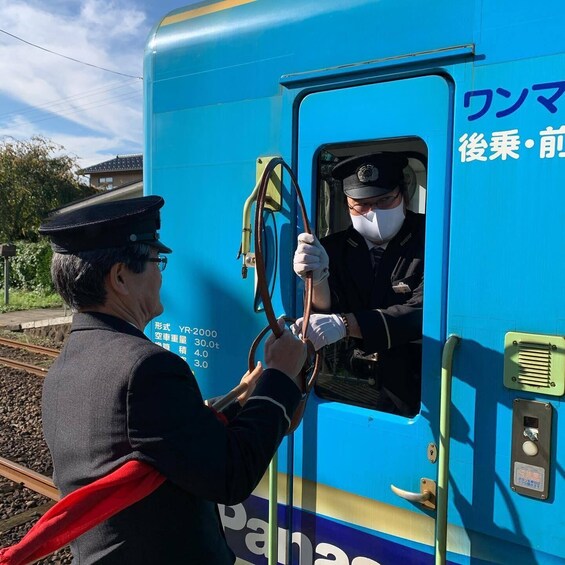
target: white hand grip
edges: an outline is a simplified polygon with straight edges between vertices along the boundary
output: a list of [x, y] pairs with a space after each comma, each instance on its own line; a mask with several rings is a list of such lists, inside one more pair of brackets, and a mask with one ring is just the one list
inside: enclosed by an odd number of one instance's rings
[[411, 502], [416, 502], [422, 504], [430, 500], [432, 493], [430, 490], [423, 490], [423, 492], [413, 492], [404, 490], [399, 488], [392, 484], [391, 483], [390, 487], [393, 492], [398, 496], [402, 498]]

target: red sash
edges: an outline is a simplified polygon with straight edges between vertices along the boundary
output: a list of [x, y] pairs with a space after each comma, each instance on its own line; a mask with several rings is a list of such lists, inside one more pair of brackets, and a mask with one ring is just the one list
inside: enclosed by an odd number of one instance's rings
[[[0, 550], [0, 565], [26, 565], [58, 550], [93, 527], [150, 494], [167, 479], [148, 464], [132, 459], [108, 475], [74, 491], [60, 500], [43, 515], [18, 543]], [[227, 421], [226, 416], [209, 406], [219, 421], [226, 425]]]
[[0, 565], [25, 565], [41, 558], [61, 548], [91, 528], [145, 497], [155, 490], [165, 481], [165, 477], [148, 464], [135, 460], [126, 463], [108, 475], [74, 491], [60, 500], [43, 515], [18, 543], [0, 550]]

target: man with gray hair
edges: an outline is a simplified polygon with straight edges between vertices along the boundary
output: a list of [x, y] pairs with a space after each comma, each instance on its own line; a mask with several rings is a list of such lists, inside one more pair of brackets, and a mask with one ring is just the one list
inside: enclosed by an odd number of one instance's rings
[[260, 365], [243, 379], [249, 389], [238, 397], [239, 403], [227, 410], [223, 422], [205, 404], [189, 366], [181, 358], [151, 342], [142, 332], [147, 323], [164, 311], [159, 297], [162, 275], [170, 249], [159, 240], [160, 210], [165, 201], [157, 196], [147, 196], [54, 215], [41, 225], [40, 233], [50, 237], [53, 249], [52, 276], [57, 290], [75, 312], [71, 331], [64, 348], [45, 379], [43, 398], [43, 423], [45, 436], [53, 459], [55, 483], [64, 495], [91, 484], [132, 460], [148, 463], [166, 478], [163, 483], [150, 494], [78, 537], [71, 547], [76, 562], [114, 564], [232, 564], [236, 559], [226, 542], [215, 503], [236, 504], [248, 497], [260, 480], [285, 433], [301, 396], [298, 376], [306, 357], [305, 346], [286, 329], [280, 338], [268, 338], [264, 357], [268, 367], [263, 371]]

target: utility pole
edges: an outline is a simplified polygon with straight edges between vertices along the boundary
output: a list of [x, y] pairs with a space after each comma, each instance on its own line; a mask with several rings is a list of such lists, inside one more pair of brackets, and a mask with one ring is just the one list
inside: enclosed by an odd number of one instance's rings
[[9, 258], [16, 255], [16, 249], [15, 245], [7, 243], [9, 244], [0, 244], [0, 256], [2, 256], [4, 260], [4, 301], [5, 305], [9, 305]]

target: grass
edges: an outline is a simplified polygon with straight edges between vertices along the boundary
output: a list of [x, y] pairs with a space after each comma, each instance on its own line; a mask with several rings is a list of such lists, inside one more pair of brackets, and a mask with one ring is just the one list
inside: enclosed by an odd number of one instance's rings
[[15, 290], [9, 290], [9, 305], [4, 304], [4, 290], [2, 287], [0, 297], [0, 313], [23, 310], [56, 307], [62, 307], [62, 301], [60, 296], [54, 293], [43, 293]]

